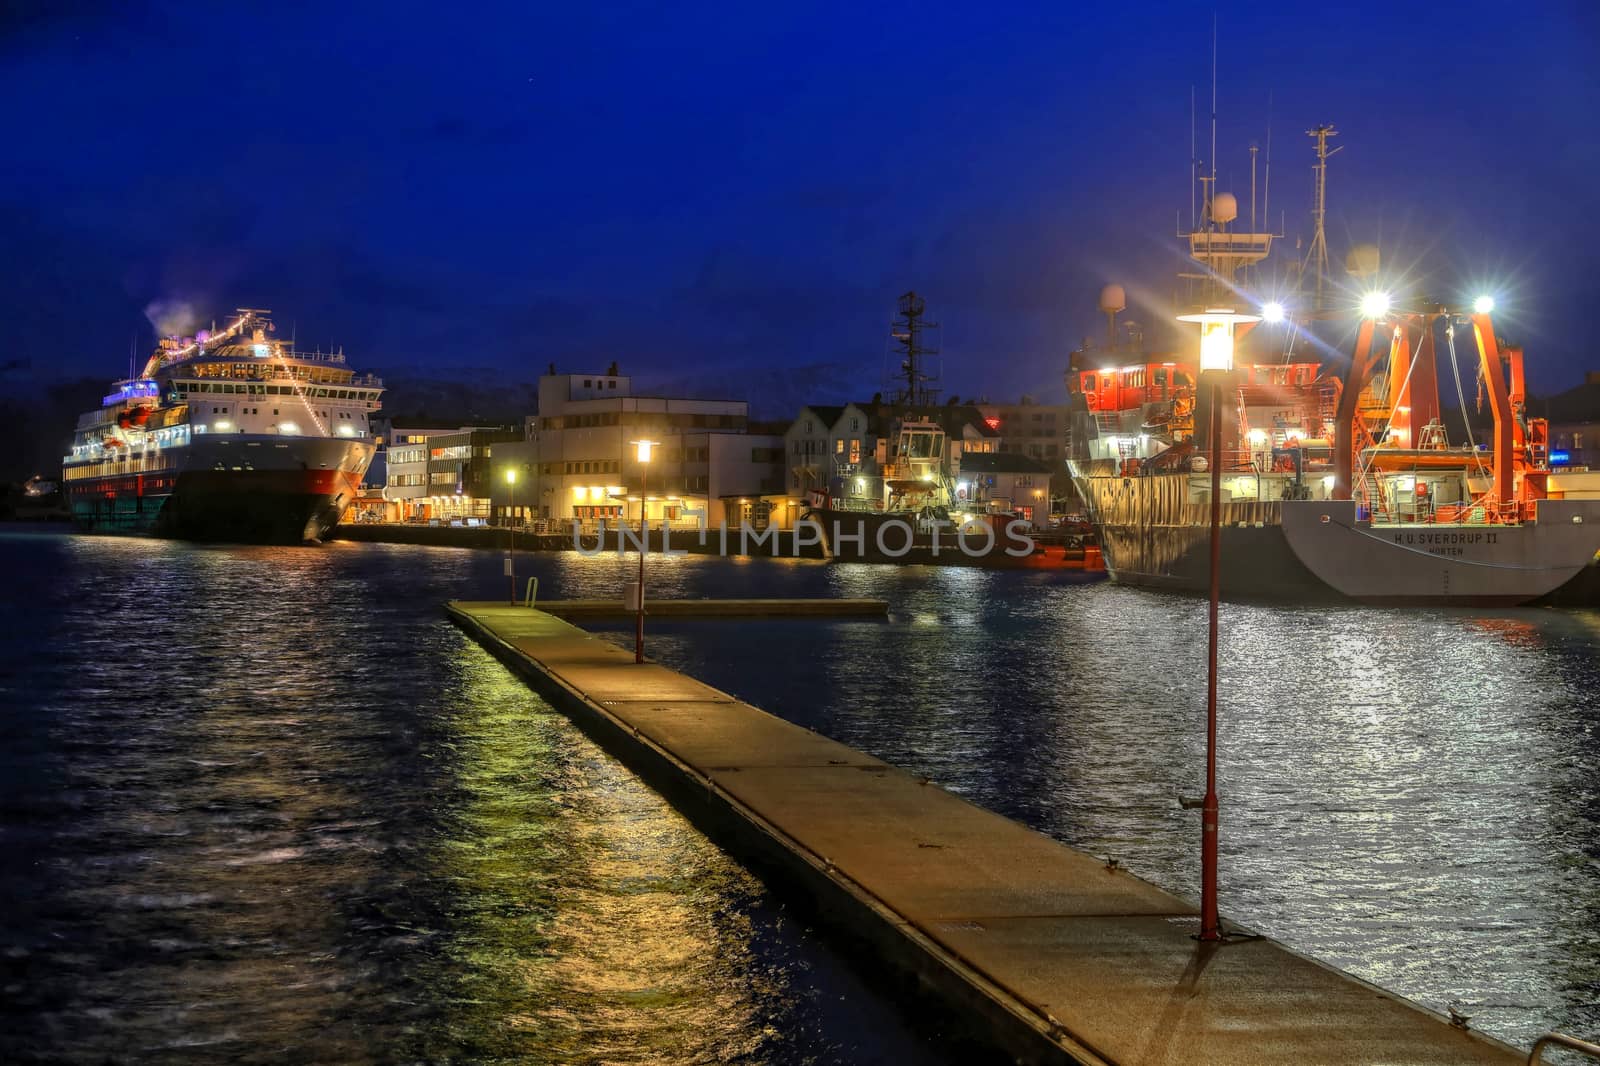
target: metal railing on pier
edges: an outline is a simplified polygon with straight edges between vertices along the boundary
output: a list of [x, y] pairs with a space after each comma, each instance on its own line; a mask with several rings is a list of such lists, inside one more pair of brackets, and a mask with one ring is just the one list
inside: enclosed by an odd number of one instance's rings
[[1543, 1056], [1546, 1049], [1553, 1047], [1572, 1051], [1600, 1061], [1600, 1045], [1581, 1040], [1564, 1034], [1551, 1032], [1541, 1037], [1533, 1045], [1528, 1060], [1528, 1066], [1537, 1066], [1544, 1061]]

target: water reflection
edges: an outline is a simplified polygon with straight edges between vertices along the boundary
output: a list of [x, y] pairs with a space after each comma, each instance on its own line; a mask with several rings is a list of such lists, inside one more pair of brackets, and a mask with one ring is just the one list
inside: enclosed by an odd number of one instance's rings
[[[195, 549], [155, 542], [54, 540], [31, 546], [0, 537], [12, 574], [8, 608], [33, 620], [26, 638], [0, 646], [0, 795], [10, 813], [0, 923], [7, 941], [5, 1031], [31, 1056], [74, 1060], [192, 1045], [221, 1057], [584, 1059], [725, 1058], [773, 1061], [926, 1061], [933, 1053], [737, 869], [437, 617], [445, 596], [498, 597], [504, 588], [498, 555], [442, 549], [332, 544], [323, 552]], [[1303, 949], [1437, 1008], [1456, 1000], [1485, 1029], [1525, 1044], [1548, 1027], [1600, 1034], [1600, 780], [1596, 779], [1600, 612], [1441, 612], [1224, 606], [1223, 908]], [[1195, 817], [1175, 801], [1200, 789], [1205, 604], [1047, 574], [695, 558], [650, 561], [653, 596], [836, 595], [889, 598], [891, 619], [651, 623], [650, 652], [778, 713], [905, 767], [1176, 890], [1195, 894]], [[620, 596], [636, 558], [518, 557], [545, 597]]]
[[[4, 609], [34, 622], [19, 639], [0, 645], [0, 792], [8, 860], [0, 874], [1, 1060], [81, 1062], [136, 1058], [247, 1061], [809, 1062], [942, 1062], [937, 1033], [921, 1032], [722, 853], [442, 618], [437, 604], [480, 581], [476, 556], [421, 549], [214, 549], [136, 540], [0, 537], [9, 580]], [[616, 580], [617, 566], [594, 563], [574, 583]]]

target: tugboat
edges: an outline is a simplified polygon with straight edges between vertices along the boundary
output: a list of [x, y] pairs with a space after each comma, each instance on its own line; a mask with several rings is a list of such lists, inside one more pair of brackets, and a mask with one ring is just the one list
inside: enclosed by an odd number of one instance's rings
[[277, 336], [267, 310], [242, 309], [225, 329], [162, 338], [139, 376], [115, 382], [99, 408], [80, 416], [69, 454], [63, 459], [63, 483], [75, 523], [87, 532], [135, 533], [194, 540], [298, 544], [323, 539], [351, 502], [375, 451], [369, 420], [379, 407], [381, 380], [349, 370], [342, 352], [300, 352]]
[[837, 560], [996, 567], [1100, 570], [1099, 559], [1088, 530], [1038, 535], [1034, 524], [987, 498], [980, 478], [963, 472], [963, 464], [978, 456], [995, 459], [1001, 441], [997, 421], [988, 419], [972, 404], [940, 403], [925, 357], [937, 353], [924, 342], [926, 303], [916, 292], [902, 294], [892, 335], [901, 350], [903, 386], [891, 401], [860, 405], [868, 414], [868, 430], [878, 440], [875, 457], [838, 455], [825, 487], [811, 490], [806, 518], [820, 526], [825, 552]]

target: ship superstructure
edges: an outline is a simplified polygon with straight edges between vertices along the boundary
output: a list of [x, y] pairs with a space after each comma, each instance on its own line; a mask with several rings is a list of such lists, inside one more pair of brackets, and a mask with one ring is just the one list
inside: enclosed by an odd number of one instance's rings
[[[1187, 353], [1153, 353], [1116, 343], [1115, 318], [1124, 303], [1120, 287], [1108, 287], [1101, 301], [1113, 324], [1107, 348], [1086, 346], [1072, 354], [1066, 381], [1075, 411], [1070, 469], [1099, 529], [1107, 568], [1121, 582], [1200, 592], [1208, 588], [1211, 455], [1219, 461], [1223, 590], [1231, 596], [1302, 598], [1333, 594], [1386, 602], [1518, 603], [1544, 596], [1578, 573], [1600, 547], [1600, 508], [1587, 501], [1549, 500], [1545, 427], [1525, 411], [1522, 352], [1497, 340], [1487, 297], [1468, 310], [1414, 297], [1399, 309], [1377, 287], [1378, 251], [1361, 245], [1347, 259], [1347, 272], [1366, 293], [1358, 300], [1336, 298], [1325, 274], [1324, 219], [1329, 125], [1308, 131], [1316, 142], [1315, 239], [1293, 282], [1295, 308], [1289, 312], [1265, 295], [1256, 268], [1271, 249], [1271, 234], [1231, 235], [1238, 205], [1203, 179], [1200, 233], [1188, 235], [1189, 253], [1201, 270], [1183, 275], [1189, 293], [1174, 313], [1244, 309], [1263, 320], [1242, 326], [1235, 368], [1213, 388], [1200, 386], [1199, 359]], [[1470, 425], [1445, 426], [1439, 401], [1440, 351], [1448, 351], [1464, 418], [1463, 369], [1487, 390], [1493, 427], [1488, 449], [1477, 446]], [[1330, 369], [1315, 352], [1350, 344], [1349, 368]], [[1205, 434], [1213, 395], [1222, 408], [1216, 450]]]
[[62, 471], [68, 500], [79, 526], [94, 532], [152, 533], [189, 539], [292, 543], [322, 538], [353, 499], [375, 449], [370, 422], [380, 403], [382, 381], [350, 370], [342, 352], [297, 352], [292, 341], [278, 337], [268, 311], [242, 308], [225, 328], [161, 340], [139, 376], [114, 383], [99, 408], [81, 415]]

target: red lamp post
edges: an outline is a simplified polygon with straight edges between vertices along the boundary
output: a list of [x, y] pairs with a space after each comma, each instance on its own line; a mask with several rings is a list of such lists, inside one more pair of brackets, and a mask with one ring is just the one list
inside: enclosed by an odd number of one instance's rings
[[1217, 701], [1220, 580], [1221, 459], [1220, 450], [1223, 379], [1233, 369], [1235, 324], [1259, 322], [1259, 316], [1235, 314], [1231, 309], [1215, 308], [1198, 313], [1179, 316], [1179, 320], [1201, 325], [1200, 378], [1210, 380], [1210, 506], [1206, 777], [1202, 809], [1201, 865], [1202, 872], [1200, 941], [1222, 940], [1218, 910], [1218, 838], [1219, 804], [1216, 783]]

